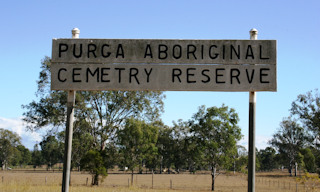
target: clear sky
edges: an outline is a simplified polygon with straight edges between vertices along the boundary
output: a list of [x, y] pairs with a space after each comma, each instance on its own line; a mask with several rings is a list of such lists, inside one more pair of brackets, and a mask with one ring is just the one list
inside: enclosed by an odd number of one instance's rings
[[[51, 56], [52, 38], [71, 38], [71, 30], [75, 27], [80, 28], [80, 38], [153, 39], [249, 39], [249, 30], [255, 28], [259, 31], [257, 39], [266, 40], [277, 40], [277, 60], [278, 92], [257, 92], [256, 130], [257, 147], [261, 149], [267, 147], [267, 142], [276, 131], [282, 118], [287, 117], [292, 103], [298, 95], [319, 88], [320, 52], [320, 1], [316, 0], [257, 0], [253, 1], [245, 0], [193, 0], [165, 0], [159, 1], [153, 0], [81, 1], [66, 0], [44, 1], [21, 1], [11, 0], [2, 2], [0, 8], [1, 27], [0, 32], [0, 86], [1, 90], [0, 101], [0, 127], [15, 131], [22, 137], [23, 144], [31, 149], [36, 142], [41, 140], [41, 133], [34, 133], [26, 132], [21, 120], [23, 110], [21, 106], [37, 99], [35, 95], [40, 68], [40, 62], [46, 56]], [[240, 117], [240, 125], [244, 138], [240, 144], [247, 146], [249, 93], [231, 92], [166, 92], [165, 111], [162, 117], [167, 126], [180, 119], [189, 120], [201, 104], [208, 107], [226, 105], [236, 109]]]

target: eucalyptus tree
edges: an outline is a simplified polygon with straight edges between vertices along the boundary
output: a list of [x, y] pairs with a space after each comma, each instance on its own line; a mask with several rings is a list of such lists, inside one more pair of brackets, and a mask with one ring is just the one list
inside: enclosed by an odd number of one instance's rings
[[[289, 171], [291, 177], [292, 175], [292, 168], [303, 161], [300, 152], [300, 150], [304, 148], [310, 141], [310, 136], [309, 138], [308, 134], [304, 128], [300, 126], [300, 124], [295, 120], [290, 117], [287, 118], [284, 118], [280, 124], [280, 128], [278, 130], [273, 136], [273, 138], [268, 142], [274, 147], [275, 147], [280, 154], [283, 158], [282, 158], [287, 165]], [[297, 169], [295, 169], [295, 177], [296, 175]]]
[[271, 170], [277, 168], [276, 154], [276, 150], [274, 148], [270, 147], [266, 147], [265, 149], [261, 149], [257, 154], [257, 158], [259, 159], [260, 165], [260, 170], [265, 171], [273, 171]]
[[19, 166], [21, 167], [27, 165], [31, 163], [31, 153], [28, 148], [27, 148], [23, 145], [18, 145], [15, 150], [14, 159], [13, 157], [12, 165], [15, 166]]
[[4, 170], [7, 168], [8, 164], [10, 164], [13, 159], [15, 154], [17, 150], [16, 148], [20, 145], [21, 145], [21, 139], [19, 135], [18, 134], [6, 129], [0, 128], [0, 162], [2, 166], [2, 170]]
[[39, 145], [37, 142], [34, 146], [31, 156], [32, 156], [31, 159], [31, 165], [32, 163], [34, 170], [38, 165], [38, 167], [42, 165], [43, 165], [44, 161], [44, 160], [41, 154], [41, 150], [39, 150]]
[[126, 120], [124, 128], [118, 131], [118, 144], [120, 152], [122, 156], [121, 162], [122, 166], [127, 167], [132, 172], [131, 183], [132, 186], [133, 182], [133, 174], [136, 167], [139, 167], [139, 171], [141, 170], [143, 161], [152, 161], [153, 157], [156, 157], [158, 150], [156, 145], [158, 137], [158, 127], [144, 121], [139, 120], [131, 118]]
[[40, 142], [41, 152], [42, 156], [44, 160], [44, 163], [46, 163], [48, 167], [47, 166], [47, 170], [51, 169], [55, 164], [62, 161], [63, 156], [61, 148], [61, 142], [58, 141], [55, 136], [52, 136], [50, 135], [46, 137]]
[[304, 149], [303, 149], [299, 152], [301, 153], [303, 157], [303, 161], [304, 169], [308, 172], [315, 172], [316, 170], [316, 162], [315, 155], [313, 154], [311, 149], [310, 148], [306, 148]]
[[238, 125], [239, 117], [235, 110], [224, 105], [220, 107], [205, 108], [205, 106], [201, 106], [198, 112], [194, 114], [192, 120], [190, 121], [191, 125], [191, 134], [195, 139], [196, 137], [199, 144], [198, 148], [199, 147], [201, 151], [203, 159], [211, 168], [212, 180], [212, 191], [214, 191], [214, 185], [215, 179], [217, 175], [216, 170], [221, 168], [225, 168], [229, 166], [233, 163], [233, 157], [237, 152], [237, 148], [236, 143], [242, 138], [241, 131]]
[[313, 90], [315, 91], [310, 91], [305, 94], [300, 94], [294, 102], [292, 102], [291, 113], [293, 115], [297, 116], [300, 121], [302, 122], [305, 127], [306, 128], [313, 133], [313, 143], [320, 151], [320, 97], [319, 93], [317, 89]]

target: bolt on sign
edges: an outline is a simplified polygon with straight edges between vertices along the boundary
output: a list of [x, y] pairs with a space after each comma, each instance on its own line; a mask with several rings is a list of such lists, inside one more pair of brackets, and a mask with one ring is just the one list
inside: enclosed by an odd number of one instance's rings
[[171, 40], [149, 39], [53, 39], [51, 77], [51, 90], [142, 90], [165, 91], [277, 91], [277, 86], [276, 65], [277, 61], [276, 54], [276, 40]]

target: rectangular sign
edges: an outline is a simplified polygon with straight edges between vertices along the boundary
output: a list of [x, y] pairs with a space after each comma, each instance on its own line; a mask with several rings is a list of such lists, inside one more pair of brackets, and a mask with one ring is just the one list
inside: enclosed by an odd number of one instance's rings
[[56, 90], [141, 90], [164, 91], [277, 91], [276, 72], [276, 65], [203, 65], [173, 64], [62, 64], [56, 63], [51, 66], [51, 89]]
[[224, 64], [268, 64], [275, 65], [277, 60], [276, 55], [276, 40], [171, 40], [149, 39], [53, 39], [52, 58], [53, 63], [92, 63], [110, 64], [114, 63], [141, 64]]

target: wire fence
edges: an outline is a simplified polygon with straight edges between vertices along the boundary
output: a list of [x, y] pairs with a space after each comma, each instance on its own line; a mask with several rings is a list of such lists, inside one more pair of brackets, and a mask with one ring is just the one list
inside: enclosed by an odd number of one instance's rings
[[[156, 189], [190, 191], [211, 191], [211, 175], [207, 174], [134, 174], [132, 179], [132, 174], [109, 174], [99, 186], [102, 188], [113, 188], [117, 187], [126, 188], [134, 187], [144, 189]], [[320, 191], [320, 182], [316, 180], [308, 180], [304, 182], [299, 181], [292, 177], [277, 176], [279, 175], [272, 176], [258, 175], [255, 180], [257, 192], [271, 191], [282, 192], [299, 192]], [[62, 176], [61, 172], [51, 173], [53, 172], [14, 172], [0, 172], [1, 185], [6, 185], [14, 183], [18, 185], [22, 184], [35, 185], [46, 185], [50, 186], [55, 185], [61, 185], [62, 181]], [[215, 191], [236, 192], [247, 191], [247, 175], [243, 174], [232, 174], [222, 174], [217, 177], [215, 181]], [[92, 176], [86, 173], [72, 172], [71, 177], [71, 186], [91, 187]]]

